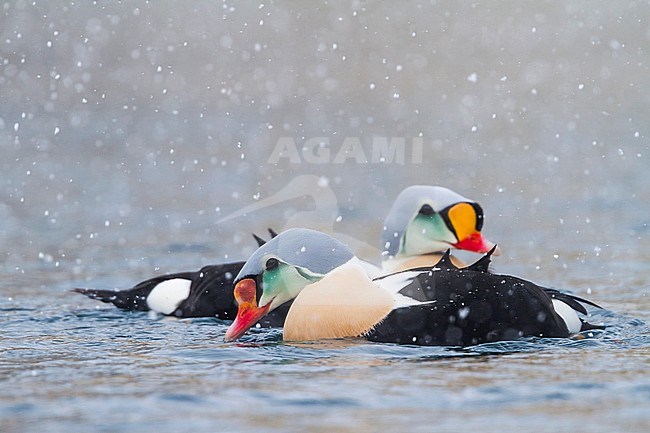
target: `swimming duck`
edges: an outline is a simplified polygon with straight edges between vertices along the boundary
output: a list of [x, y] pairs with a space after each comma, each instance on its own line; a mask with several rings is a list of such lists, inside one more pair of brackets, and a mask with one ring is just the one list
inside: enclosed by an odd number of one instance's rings
[[[443, 187], [435, 186], [410, 186], [398, 195], [386, 218], [382, 239], [384, 249], [382, 270], [364, 262], [364, 266], [371, 276], [378, 276], [390, 271], [435, 264], [441, 258], [441, 252], [450, 247], [485, 253], [494, 245], [482, 237], [480, 232], [483, 224], [483, 212], [479, 204]], [[236, 262], [206, 266], [197, 271], [184, 272], [155, 277], [142, 282], [130, 289], [118, 291], [82, 288], [72, 290], [125, 310], [154, 311], [160, 314], [182, 318], [193, 317], [215, 317], [225, 320], [232, 320], [238, 311], [232, 293], [232, 281], [245, 262]], [[262, 326], [282, 326], [284, 315], [288, 308], [284, 307], [268, 316]], [[325, 194], [327, 205], [320, 204], [325, 209], [333, 208], [336, 199]], [[260, 246], [264, 243], [263, 239], [253, 235]], [[451, 257], [458, 266], [465, 265], [458, 259]], [[295, 184], [282, 190], [286, 192], [296, 188]], [[269, 228], [271, 238], [277, 235]], [[273, 202], [287, 197], [275, 197]], [[300, 179], [303, 183], [310, 179]]]
[[447, 252], [435, 266], [402, 271], [373, 279], [369, 277], [362, 262], [344, 245], [326, 234], [306, 229], [291, 229], [282, 233], [256, 250], [247, 261], [235, 279], [234, 296], [239, 305], [237, 316], [225, 335], [225, 341], [232, 341], [240, 337], [255, 323], [267, 314], [289, 301], [293, 301], [285, 320], [283, 334], [284, 340], [311, 340], [327, 338], [362, 337], [370, 341], [422, 345], [443, 345], [464, 346], [529, 336], [544, 337], [566, 337], [585, 330], [599, 328], [582, 320], [577, 313], [588, 313], [581, 303], [599, 307], [594, 303], [575, 296], [544, 288], [533, 283], [513, 276], [490, 274], [487, 268], [495, 248], [471, 266], [461, 269], [453, 265]]
[[[237, 313], [237, 306], [234, 300], [232, 289], [233, 280], [245, 263], [245, 261], [205, 266], [198, 271], [182, 272], [155, 277], [142, 282], [127, 290], [109, 290], [78, 288], [72, 290], [103, 302], [113, 304], [117, 307], [125, 310], [154, 311], [160, 314], [182, 318], [197, 317], [216, 317], [223, 320], [233, 320]], [[266, 327], [282, 326], [289, 306], [287, 305], [265, 318], [259, 325]], [[265, 240], [253, 234], [259, 246], [263, 245]], [[272, 237], [277, 235], [273, 230], [268, 229]]]
[[[396, 271], [425, 266], [431, 266], [439, 261], [444, 251], [453, 248], [481, 253], [486, 253], [494, 247], [493, 243], [483, 237], [481, 233], [484, 221], [484, 212], [479, 204], [447, 188], [439, 186], [414, 185], [406, 188], [396, 198], [385, 220], [381, 238], [382, 258], [382, 268], [386, 271]], [[461, 260], [452, 256], [451, 260], [458, 267], [468, 266]], [[499, 255], [500, 251], [498, 247], [492, 255]]]

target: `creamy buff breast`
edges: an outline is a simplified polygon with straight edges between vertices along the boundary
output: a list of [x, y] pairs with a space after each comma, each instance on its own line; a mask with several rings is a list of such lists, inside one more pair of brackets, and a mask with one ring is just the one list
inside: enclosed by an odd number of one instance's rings
[[359, 337], [383, 320], [393, 308], [394, 302], [392, 295], [371, 281], [362, 267], [356, 264], [346, 264], [333, 271], [318, 282], [306, 286], [294, 301], [286, 317], [283, 332], [283, 340], [313, 340], [329, 338]]

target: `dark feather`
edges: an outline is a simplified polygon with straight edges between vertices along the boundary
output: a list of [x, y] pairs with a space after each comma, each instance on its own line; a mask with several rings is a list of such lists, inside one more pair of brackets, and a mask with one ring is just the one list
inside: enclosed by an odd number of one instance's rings
[[197, 271], [169, 274], [156, 277], [146, 280], [127, 290], [73, 289], [73, 291], [104, 302], [113, 304], [118, 308], [129, 310], [148, 311], [147, 298], [153, 289], [162, 282], [173, 279], [183, 279], [191, 281], [189, 297], [181, 302], [175, 311], [169, 314], [178, 317], [215, 317], [232, 320], [236, 314], [237, 309], [232, 292], [232, 281], [245, 262], [232, 263], [206, 266]]
[[595, 325], [587, 322], [582, 319], [580, 319], [581, 323], [581, 328], [580, 332], [582, 332], [592, 330], [602, 330], [606, 329], [606, 326], [602, 325]]
[[442, 268], [459, 269], [452, 263], [451, 258], [450, 249], [447, 249], [440, 259], [434, 266], [440, 268]]
[[233, 320], [237, 312], [237, 306], [234, 300], [233, 291], [233, 281], [245, 262], [232, 263], [206, 266], [194, 273], [188, 298], [180, 304], [172, 315], [179, 317], [215, 317], [226, 320]]
[[[103, 302], [113, 304], [117, 307], [126, 310], [150, 311], [146, 301], [153, 289], [163, 281], [180, 278], [191, 281], [190, 294], [170, 315], [181, 318], [198, 317], [214, 317], [224, 320], [233, 320], [237, 313], [237, 305], [234, 299], [232, 282], [245, 262], [232, 263], [206, 266], [195, 272], [185, 272], [165, 275], [149, 279], [138, 284], [130, 289], [120, 291], [76, 288], [72, 290]], [[260, 320], [259, 324], [263, 327], [272, 327], [283, 326], [290, 302], [276, 309]]]
[[252, 235], [256, 241], [259, 247], [263, 246], [266, 242], [265, 240], [258, 236], [254, 233]]
[[[428, 269], [419, 269], [419, 274], [409, 280], [398, 293], [423, 303], [394, 309], [365, 336], [372, 341], [425, 345], [453, 345], [464, 346], [494, 341], [511, 340], [527, 336], [548, 337], [569, 337], [569, 332], [563, 319], [556, 313], [552, 303], [552, 299], [569, 299], [572, 303], [577, 302], [576, 298], [537, 285], [529, 281], [506, 275], [496, 275], [480, 270], [469, 268], [460, 269], [452, 268], [443, 263]], [[576, 311], [583, 311], [585, 307], [581, 307]], [[594, 326], [586, 323], [583, 327]]]
[[130, 292], [128, 293], [121, 293], [120, 291], [112, 290], [93, 289], [85, 288], [75, 288], [71, 291], [82, 294], [92, 299], [98, 300], [105, 303], [111, 303], [119, 308], [127, 310], [148, 311], [149, 309], [146, 303], [146, 295], [141, 295], [133, 289], [124, 292]]
[[146, 299], [155, 286], [166, 280], [173, 279], [184, 279], [191, 280], [195, 273], [193, 272], [180, 272], [182, 273], [169, 274], [152, 278], [139, 283], [131, 289], [125, 290], [110, 290], [98, 289], [76, 288], [71, 291], [85, 295], [92, 299], [95, 299], [105, 303], [112, 303], [117, 307], [126, 310], [145, 311], [149, 311]]
[[[578, 310], [584, 314], [588, 314], [587, 313], [586, 309], [581, 305], [579, 303], [587, 304], [597, 308], [602, 309], [602, 307], [597, 304], [593, 302], [577, 296], [559, 291], [560, 290], [543, 287], [543, 289], [553, 298], [561, 301], [566, 303], [574, 309]], [[574, 304], [580, 305], [580, 309], [575, 307]]]
[[491, 262], [491, 257], [497, 248], [496, 244], [490, 251], [475, 262], [467, 267], [466, 269], [478, 272], [489, 272], [489, 266]]

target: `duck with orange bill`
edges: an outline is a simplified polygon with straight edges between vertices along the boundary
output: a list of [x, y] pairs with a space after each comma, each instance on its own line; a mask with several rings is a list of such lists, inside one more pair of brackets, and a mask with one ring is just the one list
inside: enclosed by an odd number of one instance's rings
[[[106, 303], [110, 303], [123, 310], [136, 311], [152, 311], [159, 314], [180, 318], [201, 317], [214, 317], [224, 320], [233, 320], [237, 313], [238, 308], [233, 297], [232, 287], [234, 278], [242, 268], [244, 261], [203, 266], [200, 270], [174, 273], [154, 277], [141, 282], [129, 289], [119, 290], [84, 288], [75, 288], [73, 291]], [[269, 314], [260, 322], [260, 326], [267, 327], [282, 326], [288, 309], [288, 304]], [[259, 246], [263, 245], [265, 240], [253, 234]], [[278, 235], [273, 230], [269, 229], [271, 237]]]
[[[454, 248], [483, 253], [489, 250], [493, 244], [482, 237], [481, 232], [484, 220], [483, 211], [478, 203], [441, 186], [411, 186], [402, 191], [396, 199], [387, 216], [382, 237], [383, 261], [381, 269], [365, 263], [369, 275], [377, 276], [396, 270], [435, 264], [447, 248]], [[181, 272], [158, 276], [145, 280], [126, 290], [78, 288], [72, 290], [105, 303], [111, 303], [122, 310], [153, 311], [159, 314], [181, 318], [194, 317], [215, 317], [225, 320], [233, 320], [237, 312], [237, 306], [233, 297], [232, 282], [244, 264], [244, 261], [203, 266], [197, 271]], [[288, 308], [285, 306], [264, 317], [261, 326], [282, 326]], [[452, 255], [452, 260], [459, 266], [465, 265]], [[264, 240], [254, 235], [259, 245], [263, 244]], [[269, 228], [271, 238], [277, 235]]]
[[283, 336], [284, 340], [299, 341], [333, 338], [364, 338], [371, 341], [402, 344], [463, 346], [528, 337], [567, 337], [583, 331], [603, 328], [586, 322], [583, 318], [588, 313], [583, 304], [599, 307], [590, 301], [538, 285], [513, 276], [492, 274], [486, 271], [495, 247], [470, 267], [459, 269], [451, 262], [448, 252], [433, 266], [401, 271], [374, 279], [370, 278], [364, 264], [344, 245], [328, 235], [308, 229], [291, 229], [282, 233], [255, 251], [242, 268], [235, 280], [234, 296], [239, 306], [237, 316], [225, 335], [226, 342], [236, 340], [265, 315], [288, 302], [292, 302], [284, 322]]
[[[494, 247], [493, 243], [483, 237], [482, 232], [484, 220], [484, 213], [480, 204], [447, 188], [439, 186], [416, 185], [405, 188], [396, 198], [385, 219], [381, 238], [382, 264], [383, 271], [395, 271], [424, 266], [431, 266], [438, 262], [446, 250], [451, 249], [465, 250], [480, 253], [486, 253]], [[452, 255], [452, 262], [459, 267], [466, 266], [464, 262]], [[498, 247], [492, 255], [499, 255], [500, 251]]]

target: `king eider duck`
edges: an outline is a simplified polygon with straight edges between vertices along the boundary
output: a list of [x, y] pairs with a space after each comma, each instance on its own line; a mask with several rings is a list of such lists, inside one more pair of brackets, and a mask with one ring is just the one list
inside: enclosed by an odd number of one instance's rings
[[[142, 282], [127, 290], [111, 290], [76, 288], [73, 291], [115, 306], [123, 310], [152, 311], [161, 314], [180, 318], [203, 317], [214, 317], [224, 320], [233, 320], [237, 313], [237, 305], [234, 300], [232, 288], [234, 278], [246, 262], [237, 262], [205, 266], [197, 271], [175, 273], [155, 277]], [[289, 304], [262, 319], [259, 326], [268, 327], [282, 326]], [[263, 245], [265, 240], [253, 234], [259, 246]], [[269, 229], [272, 238], [277, 235], [273, 230]]]
[[[447, 248], [455, 248], [478, 252], [486, 252], [494, 245], [482, 237], [480, 233], [484, 219], [480, 205], [446, 188], [435, 186], [411, 186], [398, 195], [385, 221], [382, 243], [384, 249], [382, 270], [364, 262], [364, 266], [373, 277], [395, 270], [435, 264]], [[142, 282], [127, 290], [110, 290], [78, 288], [72, 290], [125, 310], [152, 311], [161, 314], [180, 318], [197, 317], [215, 317], [225, 320], [232, 320], [236, 314], [237, 307], [232, 294], [232, 281], [245, 262], [230, 263], [205, 266], [197, 271], [182, 272], [155, 277]], [[263, 326], [282, 326], [287, 307], [286, 306], [265, 317]], [[453, 256], [452, 261], [459, 266], [465, 265]], [[264, 240], [254, 235], [259, 245], [263, 244]], [[269, 229], [272, 238], [277, 234]]]
[[585, 330], [599, 328], [582, 320], [577, 313], [588, 314], [582, 303], [599, 307], [590, 301], [543, 287], [513, 276], [492, 274], [486, 271], [495, 248], [471, 266], [461, 269], [453, 265], [447, 252], [435, 266], [402, 271], [374, 279], [369, 278], [363, 265], [346, 246], [326, 234], [306, 229], [291, 229], [282, 233], [256, 250], [241, 269], [235, 280], [234, 296], [239, 305], [237, 316], [225, 335], [226, 342], [236, 340], [264, 316], [289, 301], [293, 301], [285, 320], [283, 334], [284, 340], [299, 341], [334, 338], [361, 337], [371, 341], [405, 344], [466, 346], [495, 341], [512, 340], [522, 337], [566, 337]]
[[[385, 220], [381, 238], [382, 260], [382, 268], [388, 272], [433, 265], [438, 262], [446, 250], [453, 248], [485, 254], [493, 248], [494, 244], [483, 237], [481, 233], [484, 221], [484, 212], [479, 204], [449, 189], [438, 186], [415, 185], [406, 188], [396, 198]], [[452, 256], [452, 262], [459, 267], [467, 266], [459, 259]], [[498, 247], [492, 255], [500, 255]]]

